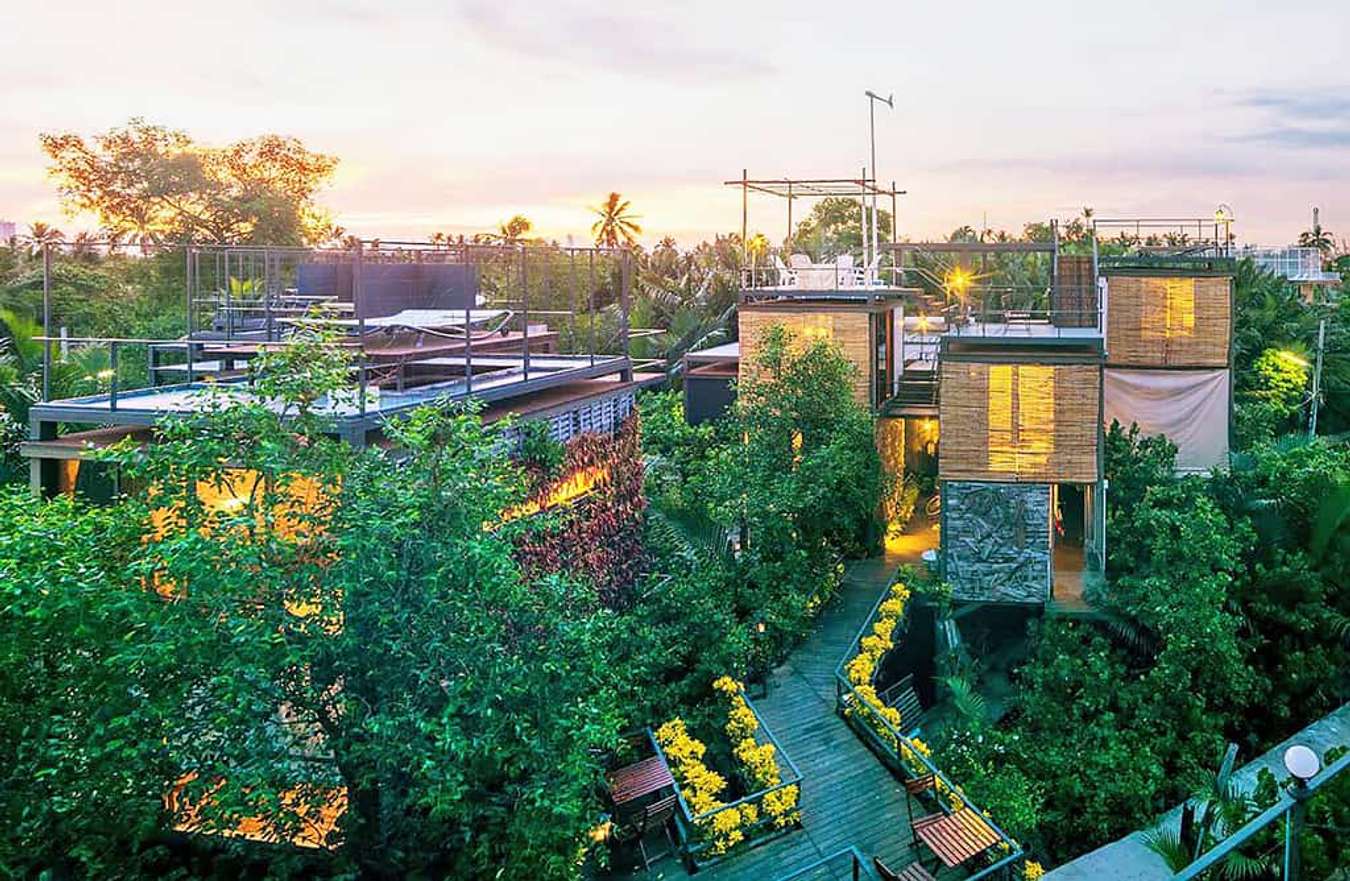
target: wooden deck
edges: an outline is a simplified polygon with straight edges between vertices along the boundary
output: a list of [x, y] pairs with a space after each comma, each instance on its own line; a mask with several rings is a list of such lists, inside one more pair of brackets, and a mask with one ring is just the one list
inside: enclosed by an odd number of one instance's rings
[[[771, 675], [768, 696], [755, 702], [758, 710], [803, 774], [802, 795], [803, 828], [696, 873], [699, 881], [772, 881], [853, 844], [870, 860], [876, 854], [897, 871], [916, 859], [908, 826], [905, 789], [834, 712], [835, 691], [833, 672], [898, 563], [894, 557], [856, 561], [849, 566], [839, 598], [821, 614], [816, 631]], [[653, 865], [650, 877], [672, 879], [686, 877], [683, 868], [673, 857]], [[938, 875], [942, 881], [965, 874], [947, 870]], [[834, 877], [829, 871], [812, 874], [811, 879]], [[847, 874], [847, 862], [839, 864], [838, 871]], [[916, 803], [914, 817], [926, 812]], [[648, 877], [639, 872], [631, 877]]]

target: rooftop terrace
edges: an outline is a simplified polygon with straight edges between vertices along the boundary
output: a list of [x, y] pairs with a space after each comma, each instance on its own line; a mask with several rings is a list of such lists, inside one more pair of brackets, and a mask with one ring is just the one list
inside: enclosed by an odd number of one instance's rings
[[[638, 334], [628, 325], [634, 260], [628, 251], [526, 244], [427, 244], [370, 242], [339, 248], [231, 246], [179, 246], [183, 261], [183, 336], [172, 339], [71, 337], [54, 332], [64, 324], [51, 299], [52, 279], [65, 256], [59, 246], [47, 250], [44, 262], [43, 398], [30, 410], [34, 440], [49, 440], [57, 424], [148, 425], [167, 415], [192, 413], [222, 399], [249, 400], [255, 396], [248, 364], [260, 354], [317, 336], [352, 355], [348, 387], [318, 404], [318, 411], [332, 419], [334, 432], [359, 442], [384, 420], [433, 401], [473, 398], [496, 403], [603, 378], [633, 379], [634, 362], [629, 357], [630, 338]], [[96, 349], [107, 356], [99, 393], [65, 398], [53, 393], [56, 366], [80, 349]]]

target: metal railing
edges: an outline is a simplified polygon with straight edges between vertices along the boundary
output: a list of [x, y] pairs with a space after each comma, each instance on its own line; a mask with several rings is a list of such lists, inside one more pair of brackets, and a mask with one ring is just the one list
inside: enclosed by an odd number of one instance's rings
[[[682, 854], [696, 868], [707, 867], [745, 850], [765, 843], [800, 826], [800, 817], [791, 825], [781, 827], [776, 825], [776, 817], [764, 808], [765, 799], [772, 794], [796, 788], [796, 812], [800, 812], [802, 774], [765, 722], [749, 696], [741, 688], [739, 695], [754, 714], [757, 724], [753, 737], [759, 745], [770, 744], [774, 747], [774, 759], [778, 766], [780, 780], [778, 784], [748, 794], [731, 802], [698, 814], [692, 812], [678, 784], [675, 788], [680, 809], [675, 818]], [[713, 842], [706, 837], [705, 831], [712, 828], [718, 815], [731, 811], [740, 812], [745, 805], [755, 805], [757, 820], [740, 828], [746, 838], [725, 853], [712, 855]], [[654, 735], [651, 742], [669, 767], [669, 763]]]
[[1295, 782], [1291, 788], [1282, 792], [1275, 803], [1238, 829], [1181, 871], [1172, 876], [1172, 881], [1191, 881], [1215, 866], [1264, 829], [1283, 819], [1285, 826], [1280, 878], [1284, 881], [1295, 881], [1298, 875], [1298, 840], [1305, 803], [1320, 789], [1350, 767], [1350, 753], [1346, 753], [1305, 783]]
[[[164, 269], [177, 268], [184, 289], [185, 337], [160, 339], [66, 336], [53, 307], [54, 262], [59, 255], [71, 260], [132, 250], [123, 245], [99, 243], [96, 248], [55, 243], [43, 244], [42, 257], [42, 403], [53, 400], [54, 345], [106, 348], [108, 410], [117, 410], [121, 395], [140, 386], [125, 377], [124, 358], [130, 346], [146, 349], [145, 385], [156, 385], [161, 377], [178, 374], [191, 386], [199, 377], [220, 374], [218, 367], [245, 361], [263, 345], [286, 345], [300, 325], [320, 325], [378, 348], [381, 339], [400, 334], [413, 339], [394, 381], [402, 392], [405, 365], [428, 362], [437, 356], [462, 359], [463, 394], [471, 395], [479, 368], [502, 367], [475, 356], [476, 345], [499, 361], [514, 353], [523, 382], [535, 376], [536, 343], [586, 357], [590, 369], [620, 356], [623, 379], [631, 378], [630, 341], [657, 333], [650, 329], [633, 332], [628, 321], [633, 282], [633, 255], [625, 249], [570, 248], [538, 244], [460, 244], [362, 243], [350, 247], [320, 248], [181, 244], [140, 248], [138, 259], [169, 258]], [[387, 327], [375, 317], [423, 307], [418, 297], [452, 289], [463, 304], [463, 319], [440, 329], [410, 321], [406, 328]], [[514, 335], [509, 341], [479, 332], [474, 313], [499, 302], [515, 304], [506, 309], [501, 329]], [[418, 280], [415, 290], [401, 286], [406, 279], [389, 277], [382, 291], [365, 290], [378, 266], [412, 273]], [[364, 403], [367, 376], [379, 376], [379, 360], [391, 361], [391, 355], [367, 352], [355, 367]], [[301, 290], [302, 274], [333, 271], [333, 290]], [[544, 315], [567, 316], [555, 330], [532, 320]], [[224, 351], [216, 366], [201, 363]], [[425, 345], [425, 358], [414, 350]], [[309, 287], [325, 285], [310, 278]], [[460, 306], [440, 311], [456, 314]]]
[[[920, 747], [887, 719], [860, 694], [845, 672], [847, 664], [860, 653], [863, 638], [870, 635], [881, 606], [890, 596], [892, 586], [888, 584], [868, 614], [845, 655], [836, 666], [834, 673], [836, 689], [836, 711], [863, 741], [892, 772], [910, 779], [928, 774], [933, 774], [935, 795], [939, 794], [949, 800], [945, 805], [939, 798], [941, 809], [968, 809], [981, 817], [999, 840], [990, 848], [1000, 848], [1002, 856], [987, 852], [992, 861], [967, 877], [964, 881], [977, 881], [1011, 865], [1024, 855], [1021, 846], [994, 823], [992, 819], [965, 796], [926, 755], [926, 747]], [[909, 607], [897, 625], [896, 634], [901, 633]]]
[[867, 266], [836, 262], [794, 266], [782, 265], [754, 266], [741, 269], [741, 283], [744, 290], [792, 292], [860, 291], [891, 288], [896, 286], [887, 276], [894, 276], [893, 267], [876, 265]]
[[869, 862], [855, 845], [848, 847], [830, 854], [776, 879], [776, 881], [842, 881], [845, 877], [853, 881], [880, 881]]

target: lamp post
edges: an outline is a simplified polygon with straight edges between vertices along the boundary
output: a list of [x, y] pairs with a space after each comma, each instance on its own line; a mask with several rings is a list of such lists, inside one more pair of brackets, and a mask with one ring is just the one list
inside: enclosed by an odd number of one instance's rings
[[1307, 783], [1320, 771], [1320, 762], [1315, 752], [1304, 744], [1294, 744], [1283, 753], [1282, 762], [1294, 781], [1290, 794], [1294, 800], [1286, 816], [1285, 841], [1282, 878], [1286, 881], [1297, 881], [1300, 857], [1298, 837], [1301, 831], [1306, 810], [1305, 802], [1309, 794]]
[[[893, 95], [883, 98], [870, 90], [866, 90], [865, 94], [869, 101], [869, 126], [871, 171], [873, 183], [872, 196], [871, 239], [872, 244], [870, 257], [865, 243], [864, 250], [864, 264], [870, 266], [872, 258], [875, 254], [878, 239], [877, 228], [877, 204], [876, 181], [879, 180], [876, 162], [875, 131], [875, 106], [877, 102], [883, 103], [890, 109], [894, 110]], [[867, 232], [863, 230], [863, 237], [866, 244]]]
[[754, 696], [759, 698], [767, 697], [768, 689], [768, 661], [765, 645], [766, 625], [765, 620], [761, 617], [757, 619], [751, 634], [753, 643], [752, 657], [754, 666], [751, 671], [751, 684], [758, 683], [760, 687], [760, 693]]

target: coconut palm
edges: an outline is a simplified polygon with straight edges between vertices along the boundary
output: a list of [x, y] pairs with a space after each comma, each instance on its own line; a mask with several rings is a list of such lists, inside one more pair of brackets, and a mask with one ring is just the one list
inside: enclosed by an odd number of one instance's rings
[[1332, 233], [1321, 227], [1320, 222], [1315, 220], [1311, 228], [1300, 233], [1298, 243], [1300, 247], [1315, 248], [1325, 257], [1333, 251], [1335, 244]]
[[34, 254], [40, 252], [44, 246], [56, 244], [64, 240], [64, 235], [60, 230], [40, 221], [36, 221], [30, 225], [28, 237]]
[[631, 202], [623, 199], [619, 193], [611, 192], [603, 206], [591, 209], [601, 218], [593, 224], [591, 230], [597, 246], [615, 248], [621, 245], [634, 245], [637, 241], [636, 236], [641, 235], [643, 229], [635, 222], [639, 216], [630, 213]]

